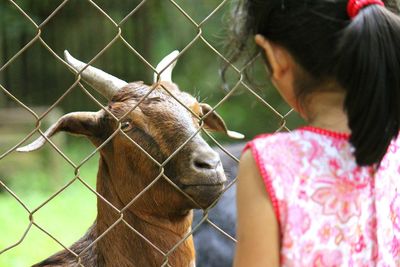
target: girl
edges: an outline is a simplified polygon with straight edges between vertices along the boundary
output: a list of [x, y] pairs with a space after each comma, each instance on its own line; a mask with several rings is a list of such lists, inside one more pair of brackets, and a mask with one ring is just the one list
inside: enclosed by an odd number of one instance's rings
[[400, 141], [395, 140], [399, 132], [400, 114], [400, 18], [392, 12], [397, 12], [395, 2], [384, 3], [379, 0], [244, 0], [235, 11], [236, 22], [242, 25], [241, 30], [236, 29], [236, 48], [239, 53], [245, 50], [248, 37], [255, 37], [255, 42], [265, 57], [272, 81], [285, 100], [308, 121], [309, 126], [292, 132], [262, 135], [249, 143], [242, 157], [239, 170], [237, 196], [238, 218], [238, 239], [235, 266], [330, 266], [400, 266], [400, 150]]

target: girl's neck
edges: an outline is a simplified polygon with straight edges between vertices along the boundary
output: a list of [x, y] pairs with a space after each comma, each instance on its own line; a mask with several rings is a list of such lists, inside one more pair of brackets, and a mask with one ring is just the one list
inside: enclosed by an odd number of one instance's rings
[[310, 126], [321, 128], [337, 132], [348, 133], [352, 133], [348, 125], [348, 120], [346, 112], [344, 111], [344, 107], [345, 93], [337, 91], [331, 91], [329, 92], [316, 92], [311, 96], [309, 98], [307, 102], [305, 115], [304, 116], [308, 122]]

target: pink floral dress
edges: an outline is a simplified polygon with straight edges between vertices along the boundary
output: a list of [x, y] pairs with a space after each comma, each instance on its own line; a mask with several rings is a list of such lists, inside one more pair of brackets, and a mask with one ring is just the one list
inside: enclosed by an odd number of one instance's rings
[[354, 148], [349, 144], [347, 135], [310, 127], [305, 127], [290, 133], [281, 133], [260, 136], [248, 144], [255, 158], [274, 208], [280, 226], [281, 236], [281, 266], [331, 267], [348, 266], [366, 267], [373, 266], [400, 266], [400, 150], [400, 140], [393, 141], [379, 169], [375, 174], [371, 167], [358, 167], [352, 154]]

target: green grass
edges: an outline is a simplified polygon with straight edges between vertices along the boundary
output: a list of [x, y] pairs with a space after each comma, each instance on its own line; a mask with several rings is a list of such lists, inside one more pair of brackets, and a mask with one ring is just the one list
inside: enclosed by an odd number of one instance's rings
[[[65, 246], [69, 246], [83, 235], [94, 220], [96, 215], [96, 196], [77, 180], [53, 199], [38, 210], [33, 215], [34, 222], [51, 234]], [[68, 182], [74, 178], [74, 169], [60, 157], [52, 155], [57, 158], [50, 163], [57, 164], [57, 175], [52, 174], [53, 166], [46, 164], [28, 164], [28, 169], [14, 164], [14, 170], [6, 177], [0, 177], [26, 205], [31, 212], [41, 205]], [[1, 254], [0, 255], [0, 267], [10, 267], [29, 266], [64, 248], [33, 224], [20, 244]], [[22, 237], [29, 225], [29, 213], [8, 192], [4, 191], [0, 195], [0, 251], [18, 242]], [[67, 146], [64, 151], [76, 164], [81, 161], [94, 149], [83, 142]], [[97, 163], [98, 155], [88, 161], [80, 170], [80, 177], [94, 187], [97, 168]], [[20, 155], [13, 161], [18, 163]], [[25, 163], [26, 159], [19, 161]], [[37, 156], [33, 158], [37, 160]]]

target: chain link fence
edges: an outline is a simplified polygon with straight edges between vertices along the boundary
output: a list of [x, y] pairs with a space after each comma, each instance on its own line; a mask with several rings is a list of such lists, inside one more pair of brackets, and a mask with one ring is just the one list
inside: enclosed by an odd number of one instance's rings
[[[22, 108], [34, 118], [32, 122], [35, 126], [20, 140], [15, 143], [9, 143], [7, 151], [0, 151], [0, 164], [16, 152], [17, 148], [22, 146], [38, 134], [46, 138], [47, 144], [72, 168], [72, 172], [64, 175], [73, 176], [68, 182], [35, 208], [31, 208], [8, 184], [8, 179], [0, 178], [0, 186], [4, 192], [13, 198], [26, 212], [26, 217], [29, 221], [25, 230], [16, 242], [9, 244], [5, 247], [0, 247], [0, 258], [22, 244], [32, 229], [36, 228], [53, 240], [63, 249], [69, 252], [80, 266], [84, 266], [82, 257], [116, 227], [122, 224], [127, 226], [130, 230], [141, 238], [152, 248], [164, 258], [161, 266], [171, 266], [170, 259], [174, 252], [204, 224], [208, 224], [216, 230], [214, 233], [229, 239], [232, 243], [236, 242], [235, 238], [227, 233], [207, 216], [217, 200], [208, 208], [203, 210], [201, 218], [183, 238], [168, 250], [163, 250], [146, 237], [141, 231], [130, 224], [124, 216], [124, 212], [128, 209], [160, 180], [165, 180], [188, 198], [192, 198], [173, 182], [172, 178], [166, 176], [164, 168], [193, 138], [201, 132], [207, 137], [211, 144], [221, 150], [225, 157], [231, 158], [234, 162], [238, 162], [238, 158], [213, 135], [206, 131], [202, 127], [187, 140], [182, 143], [177, 150], [167, 157], [165, 161], [159, 162], [154, 158], [134, 140], [121, 129], [121, 122], [126, 115], [121, 118], [114, 118], [119, 127], [107, 140], [92, 151], [84, 159], [77, 162], [69, 157], [64, 151], [65, 147], [58, 145], [44, 135], [43, 126], [50, 113], [57, 109], [63, 101], [77, 90], [81, 90], [99, 109], [108, 110], [87, 85], [82, 82], [80, 73], [76, 73], [75, 79], [55, 101], [49, 102], [45, 111], [39, 113], [14, 94], [14, 88], [6, 86], [1, 78], [25, 53], [37, 45], [57, 62], [69, 74], [68, 65], [60, 54], [56, 52], [43, 36], [46, 29], [58, 16], [62, 16], [62, 11], [72, 0], [61, 1], [55, 9], [43, 20], [39, 23], [29, 15], [29, 10], [24, 9], [21, 1], [11, 0], [3, 1], [20, 13], [20, 19], [29, 24], [35, 32], [34, 36], [16, 53], [0, 64], [0, 92], [12, 105]], [[82, 177], [81, 170], [89, 161], [100, 154], [101, 149], [105, 147], [118, 134], [123, 135], [139, 148], [155, 165], [160, 174], [138, 194], [132, 198], [127, 205], [119, 209], [107, 199], [96, 191], [95, 187], [89, 183]], [[78, 253], [70, 249], [68, 244], [63, 242], [35, 220], [35, 215], [42, 209], [75, 183], [80, 183], [100, 202], [107, 205], [119, 215], [117, 220], [82, 250]], [[239, 78], [232, 84], [223, 98], [213, 105], [213, 110], [218, 109], [230, 101], [238, 91], [253, 97], [253, 101], [258, 105], [262, 105], [277, 122], [274, 127], [276, 131], [288, 130], [287, 119], [291, 112], [286, 106], [287, 112], [280, 112], [267, 100], [259, 94], [259, 90], [248, 83], [244, 76], [244, 71], [252, 66], [253, 62], [241, 67], [231, 64], [219, 47], [211, 42], [204, 33], [204, 29], [211, 19], [223, 20], [221, 10], [229, 9], [232, 1], [228, 0], [213, 0], [213, 7], [206, 16], [200, 19], [191, 17], [180, 0], [163, 0], [189, 24], [194, 28], [195, 35], [184, 47], [180, 47], [179, 58], [190, 52], [196, 50], [198, 45], [203, 45], [216, 61], [221, 61], [230, 64], [230, 71]], [[144, 6], [152, 0], [143, 0], [130, 10], [123, 10], [124, 15], [122, 19], [116, 20], [94, 0], [83, 0], [113, 27], [115, 31], [111, 40], [105, 45], [89, 60], [88, 64], [95, 65], [96, 60], [105, 56], [108, 50], [117, 43], [122, 44], [129, 50], [130, 56], [134, 56], [142, 65], [134, 67], [151, 71], [156, 71], [154, 64], [135, 48], [135, 44], [125, 36], [124, 31], [127, 21], [139, 14]], [[174, 96], [174, 92], [163, 86], [163, 89], [190, 112], [194, 112], [179, 99]], [[158, 86], [154, 85], [147, 95], [137, 104], [131, 108], [132, 112]], [[231, 179], [224, 190], [226, 193], [234, 184], [236, 179]], [[156, 17], [157, 11], [149, 9], [147, 14], [152, 14]], [[201, 1], [194, 1], [193, 5], [202, 5]], [[175, 30], [179, 32], [179, 25], [175, 25]], [[198, 120], [202, 121], [197, 114], [193, 114]], [[24, 162], [16, 162], [16, 167]], [[73, 30], [79, 32], [79, 26]], [[199, 91], [200, 97], [206, 97]], [[58, 227], [63, 227], [62, 221]], [[164, 55], [170, 51], [163, 51]], [[223, 193], [220, 198], [224, 197]]]

